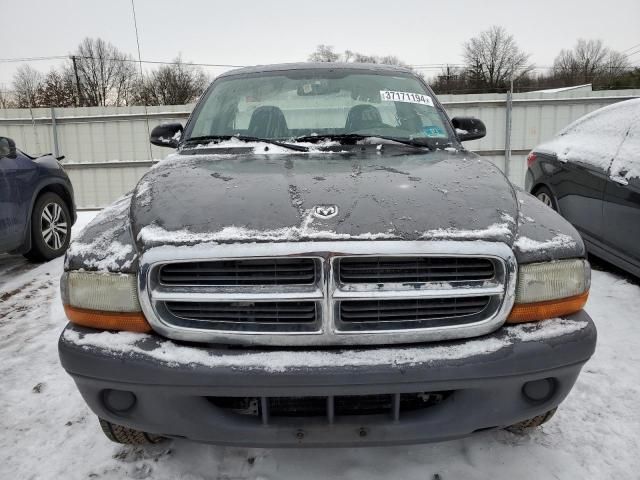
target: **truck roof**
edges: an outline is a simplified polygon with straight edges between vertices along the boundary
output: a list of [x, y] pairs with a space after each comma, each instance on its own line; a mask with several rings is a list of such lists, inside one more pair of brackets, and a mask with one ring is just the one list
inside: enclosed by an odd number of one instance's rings
[[266, 72], [297, 70], [321, 70], [334, 69], [357, 70], [367, 70], [373, 72], [387, 72], [412, 73], [412, 70], [406, 67], [394, 65], [387, 65], [366, 63], [310, 62], [298, 62], [296, 63], [287, 63], [264, 65], [260, 65], [244, 67], [228, 71], [223, 73], [219, 77]]

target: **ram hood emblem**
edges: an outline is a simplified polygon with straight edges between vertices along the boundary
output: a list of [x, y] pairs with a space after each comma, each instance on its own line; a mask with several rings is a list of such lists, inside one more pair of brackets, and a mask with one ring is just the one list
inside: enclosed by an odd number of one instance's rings
[[315, 216], [322, 219], [326, 219], [334, 217], [338, 214], [338, 205], [316, 205], [313, 211]]

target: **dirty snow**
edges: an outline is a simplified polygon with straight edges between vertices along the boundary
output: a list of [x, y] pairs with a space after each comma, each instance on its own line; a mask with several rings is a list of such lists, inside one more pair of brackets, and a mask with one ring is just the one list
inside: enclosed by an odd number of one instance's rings
[[513, 245], [522, 252], [545, 251], [554, 248], [571, 248], [576, 246], [575, 240], [569, 235], [559, 233], [550, 239], [542, 241], [533, 240], [525, 236], [517, 238]]
[[[594, 271], [590, 298], [586, 308], [599, 327], [598, 350], [583, 370], [575, 387], [552, 420], [536, 432], [521, 436], [502, 431], [485, 432], [465, 439], [427, 445], [347, 449], [251, 449], [205, 445], [177, 440], [145, 449], [113, 444], [103, 436], [93, 415], [82, 400], [71, 379], [58, 364], [56, 341], [66, 321], [59, 301], [58, 280], [63, 268], [62, 259], [35, 266], [16, 256], [0, 255], [0, 413], [0, 479], [94, 479], [117, 480], [128, 478], [161, 480], [250, 479], [359, 479], [446, 480], [475, 479], [485, 480], [592, 479], [636, 479], [640, 470], [640, 421], [638, 372], [640, 368], [640, 324], [637, 313], [640, 302], [640, 280], [630, 281], [614, 273]], [[80, 223], [87, 223], [89, 214], [80, 211]]]

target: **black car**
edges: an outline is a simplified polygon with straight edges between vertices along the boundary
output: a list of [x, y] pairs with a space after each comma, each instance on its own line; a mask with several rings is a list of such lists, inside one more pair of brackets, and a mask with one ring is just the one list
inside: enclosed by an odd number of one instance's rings
[[528, 157], [528, 170], [526, 176], [526, 189], [547, 205], [557, 211], [573, 224], [581, 234], [589, 252], [640, 277], [640, 98], [608, 106], [586, 115], [567, 127], [552, 140], [535, 148]]
[[36, 158], [30, 156], [16, 148], [15, 142], [11, 138], [0, 137], [0, 253], [19, 253], [34, 261], [46, 261], [62, 255], [66, 250], [70, 241], [71, 226], [75, 223], [76, 215], [72, 184], [64, 170], [55, 157], [47, 155]]
[[210, 443], [262, 447], [390, 445], [446, 440], [502, 426], [518, 431], [545, 423], [570, 391], [583, 365], [595, 350], [596, 328], [583, 307], [588, 297], [590, 270], [579, 234], [566, 220], [511, 183], [496, 165], [466, 150], [460, 142], [485, 136], [484, 124], [474, 118], [449, 118], [428, 85], [412, 71], [396, 66], [307, 63], [253, 67], [220, 74], [202, 97], [186, 125], [160, 125], [151, 132], [151, 142], [178, 149], [143, 176], [134, 190], [100, 213], [70, 245], [61, 282], [62, 299], [69, 322], [59, 340], [60, 360], [110, 439], [125, 443], [159, 442], [163, 437], [186, 438]]

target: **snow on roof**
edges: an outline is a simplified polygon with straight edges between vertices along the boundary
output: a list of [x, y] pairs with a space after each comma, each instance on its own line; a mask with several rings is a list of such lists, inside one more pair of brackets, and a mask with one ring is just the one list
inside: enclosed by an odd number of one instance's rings
[[577, 162], [598, 168], [605, 172], [611, 167], [610, 174], [612, 178], [620, 178], [625, 181], [632, 177], [640, 177], [640, 108], [640, 97], [612, 104], [594, 111], [582, 117], [565, 128], [553, 139], [535, 148], [539, 152], [548, 152], [556, 155], [558, 160], [562, 162]]
[[574, 86], [564, 87], [549, 89], [537, 90], [530, 93], [541, 93], [546, 94], [553, 93], [557, 93], [582, 89], [586, 91], [592, 91], [592, 84], [584, 84], [582, 85], [578, 85]]

